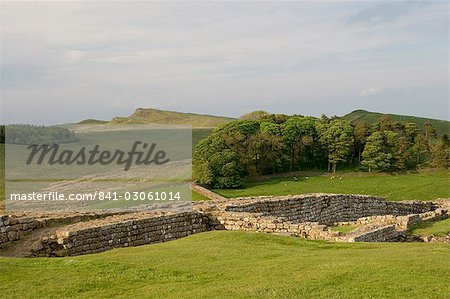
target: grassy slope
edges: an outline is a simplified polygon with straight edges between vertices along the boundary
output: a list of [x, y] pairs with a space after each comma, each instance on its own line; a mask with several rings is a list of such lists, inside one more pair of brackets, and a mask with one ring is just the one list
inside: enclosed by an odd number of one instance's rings
[[[439, 135], [445, 134], [444, 133], [448, 135], [450, 130], [450, 121], [432, 119], [410, 116], [392, 114], [388, 114], [394, 121], [409, 122], [413, 122], [418, 125], [419, 129], [423, 128], [424, 123], [428, 122], [432, 124], [435, 128]], [[342, 117], [352, 122], [357, 121], [357, 120], [366, 122], [371, 124], [375, 122], [384, 115], [383, 113], [371, 112], [363, 110], [356, 110]]]
[[146, 109], [138, 108], [132, 115], [128, 117], [117, 117], [112, 120], [111, 123], [120, 123], [143, 124], [147, 123], [168, 124], [185, 124], [192, 125], [192, 127], [215, 127], [221, 124], [234, 120], [233, 118], [217, 116], [199, 114], [160, 110], [156, 109]]
[[81, 121], [77, 124], [104, 124], [108, 123], [108, 121], [95, 119], [86, 119]]
[[450, 234], [450, 218], [447, 219], [438, 221], [437, 221], [422, 223], [416, 225], [410, 230], [411, 234], [418, 235], [424, 235], [422, 236], [431, 235], [442, 236]]
[[313, 176], [308, 179], [305, 177], [299, 177], [297, 182], [290, 177], [280, 178], [258, 181], [248, 181], [243, 189], [225, 190], [214, 190], [218, 193], [226, 197], [256, 196], [265, 195], [282, 195], [312, 193], [333, 193], [356, 194], [362, 194], [383, 196], [390, 200], [432, 200], [438, 198], [450, 198], [450, 181], [448, 172], [441, 172], [439, 173], [432, 173], [401, 175], [351, 176], [342, 176], [341, 180], [337, 175], [334, 180], [329, 176]]
[[216, 231], [196, 235], [166, 243], [116, 250], [100, 254], [56, 259], [26, 259], [0, 258], [0, 292], [12, 298], [65, 297], [91, 298], [104, 297], [206, 298], [259, 298], [263, 297], [342, 298], [360, 298], [364, 297], [379, 298], [445, 298], [450, 292], [448, 281], [450, 274], [450, 248], [449, 244], [397, 243], [360, 244], [328, 243], [259, 233]]

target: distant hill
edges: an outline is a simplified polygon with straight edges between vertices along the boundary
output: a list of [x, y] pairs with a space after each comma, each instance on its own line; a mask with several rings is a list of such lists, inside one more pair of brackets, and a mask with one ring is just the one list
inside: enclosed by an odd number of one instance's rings
[[86, 119], [84, 120], [79, 122], [78, 124], [104, 124], [108, 123], [108, 121], [93, 119]]
[[430, 123], [435, 128], [438, 135], [449, 134], [450, 130], [450, 123], [449, 121], [433, 119], [411, 116], [392, 114], [385, 114], [376, 112], [372, 112], [364, 110], [356, 110], [342, 117], [351, 122], [362, 121], [371, 124], [375, 122], [383, 116], [387, 115], [396, 121], [403, 122], [411, 122], [416, 123], [421, 130], [426, 122]]
[[133, 114], [127, 117], [115, 117], [108, 123], [117, 124], [148, 124], [152, 123], [157, 124], [183, 124], [190, 125], [193, 127], [200, 127], [205, 128], [214, 127], [227, 122], [235, 120], [234, 118], [223, 117], [219, 116], [208, 115], [170, 111], [147, 108], [149, 109], [138, 108]]

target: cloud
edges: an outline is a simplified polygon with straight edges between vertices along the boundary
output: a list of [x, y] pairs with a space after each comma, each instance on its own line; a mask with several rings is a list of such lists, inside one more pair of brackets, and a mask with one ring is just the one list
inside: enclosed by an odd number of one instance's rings
[[[448, 88], [448, 10], [439, 5], [425, 5], [419, 10], [404, 2], [391, 6], [393, 12], [372, 3], [350, 2], [269, 2], [259, 3], [195, 2], [171, 3], [141, 1], [137, 2], [70, 2], [20, 3], [4, 2], [0, 4], [1, 80], [0, 92], [4, 122], [44, 122], [52, 123], [74, 121], [86, 118], [109, 118], [130, 113], [137, 107], [151, 107], [202, 113], [236, 116], [242, 111], [262, 109], [279, 113], [322, 114], [341, 114], [360, 108], [361, 101], [355, 101], [355, 92], [367, 86], [359, 95], [369, 96], [381, 92], [377, 86], [390, 91], [379, 93], [377, 110], [390, 110], [386, 103], [393, 103], [391, 95], [396, 94], [395, 102], [407, 109], [404, 113], [448, 118], [440, 108], [448, 101], [444, 91]], [[400, 90], [416, 90], [422, 91], [402, 98]], [[408, 105], [409, 101], [421, 102], [418, 96], [427, 98], [422, 105]], [[367, 22], [381, 22], [376, 26], [367, 26]], [[32, 106], [29, 115], [24, 112]]]
[[79, 61], [85, 56], [85, 53], [83, 51], [75, 50], [71, 50], [66, 52], [65, 52], [63, 56], [64, 62], [69, 64], [78, 62]]
[[355, 13], [348, 17], [347, 20], [350, 23], [361, 23], [371, 25], [375, 25], [381, 23], [388, 22], [392, 22], [399, 18], [408, 14], [412, 9], [425, 5], [425, 2], [409, 1], [400, 1], [396, 2], [382, 2], [374, 5], [369, 3], [370, 6], [359, 10]]
[[372, 87], [368, 87], [360, 92], [359, 95], [360, 96], [362, 97], [376, 95], [383, 91], [379, 88]]

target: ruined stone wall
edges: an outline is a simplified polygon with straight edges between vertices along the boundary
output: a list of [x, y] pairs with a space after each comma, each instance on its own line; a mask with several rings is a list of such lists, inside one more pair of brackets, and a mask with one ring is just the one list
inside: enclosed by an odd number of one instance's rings
[[40, 245], [34, 251], [34, 256], [67, 256], [102, 252], [110, 249], [124, 247], [163, 242], [180, 238], [193, 234], [209, 230], [210, 226], [209, 218], [201, 213], [194, 211], [175, 214], [171, 213], [160, 215], [149, 214], [131, 215], [125, 215], [121, 217], [106, 218], [98, 221], [88, 222], [66, 227], [62, 231], [57, 231], [55, 236], [43, 240]]
[[354, 221], [363, 217], [378, 215], [393, 215], [395, 216], [422, 213], [436, 209], [436, 205], [431, 202], [390, 202], [380, 197], [356, 195], [311, 194], [311, 195], [290, 196], [269, 198], [247, 199], [228, 205], [225, 210], [232, 212], [240, 212], [261, 213], [262, 215], [280, 217], [286, 220], [294, 222], [318, 222], [322, 224], [330, 225], [337, 222]]
[[7, 215], [3, 215], [5, 216], [0, 216], [0, 246], [6, 244], [16, 241], [22, 238], [23, 236], [37, 228], [43, 227], [43, 223], [32, 218], [26, 217], [21, 218], [17, 218], [13, 216]]
[[295, 223], [279, 218], [271, 216], [267, 216], [251, 213], [225, 212], [220, 212], [211, 214], [211, 224], [213, 229], [219, 230], [223, 229], [228, 230], [234, 230], [251, 231], [290, 235], [310, 239], [332, 240], [337, 241], [340, 233], [335, 231], [330, 230], [327, 226], [316, 223], [309, 222], [301, 223]]
[[[193, 210], [180, 212], [159, 212], [151, 211], [89, 214], [28, 217], [24, 215], [14, 216], [0, 216], [0, 245], [15, 242], [31, 231], [42, 228], [39, 242], [33, 244], [31, 256], [57, 256], [76, 255], [100, 252], [116, 248], [163, 242], [210, 230], [240, 230], [291, 235], [305, 238], [347, 242], [358, 241], [374, 242], [381, 241], [402, 241], [402, 231], [419, 222], [440, 219], [448, 216], [447, 201], [440, 204], [429, 202], [388, 202], [378, 197], [353, 195], [308, 194], [296, 196], [272, 197], [209, 201], [193, 204]], [[333, 230], [328, 226], [347, 225], [359, 226], [356, 231], [345, 234]], [[58, 223], [64, 225], [56, 227], [47, 228]]]
[[401, 216], [388, 215], [374, 216], [362, 217], [355, 221], [337, 223], [336, 225], [362, 226], [367, 225], [385, 226], [390, 225], [395, 225], [396, 229], [401, 230], [406, 230], [416, 224], [428, 221], [433, 221], [447, 219], [449, 216], [448, 211], [444, 209], [439, 208], [435, 210], [419, 214], [413, 214]]
[[405, 240], [405, 234], [396, 230], [394, 225], [389, 225], [391, 226], [378, 227], [368, 231], [364, 231], [360, 233], [356, 233], [355, 235], [348, 238], [347, 242], [396, 242]]
[[73, 223], [106, 217], [112, 215], [116, 215], [125, 214], [122, 212], [116, 212], [102, 213], [99, 212], [95, 213], [73, 213], [67, 214], [61, 213], [57, 215], [47, 214], [36, 214], [28, 216], [22, 215], [0, 215], [0, 248], [3, 246], [22, 239], [28, 234], [37, 229], [58, 225]]

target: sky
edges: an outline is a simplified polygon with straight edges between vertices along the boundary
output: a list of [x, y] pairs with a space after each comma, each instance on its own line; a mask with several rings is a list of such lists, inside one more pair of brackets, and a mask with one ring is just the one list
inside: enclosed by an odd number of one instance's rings
[[1, 123], [55, 124], [80, 121], [88, 118], [105, 119], [132, 114], [137, 107], [152, 108], [236, 117], [255, 110], [264, 110], [274, 113], [313, 115], [342, 115], [357, 109], [419, 116], [449, 120], [449, 3], [445, 1], [405, 2], [362, 1], [348, 2], [191, 2], [1, 2], [0, 7], [0, 75]]

